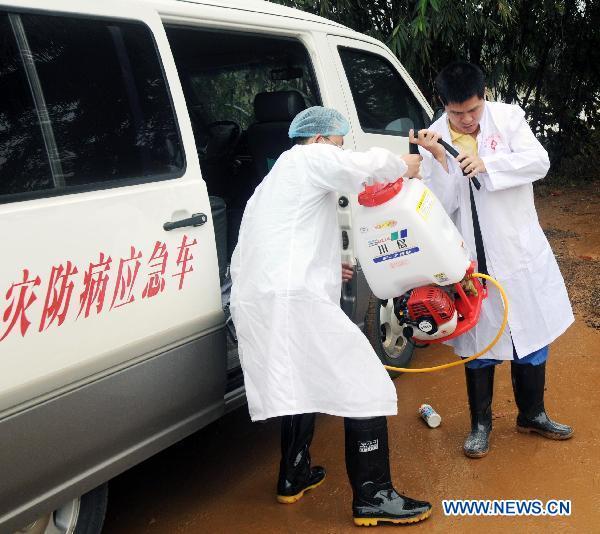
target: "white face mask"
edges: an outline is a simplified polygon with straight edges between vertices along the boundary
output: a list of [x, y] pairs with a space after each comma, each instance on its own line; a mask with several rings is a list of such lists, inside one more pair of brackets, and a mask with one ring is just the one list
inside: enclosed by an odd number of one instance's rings
[[323, 139], [328, 143], [333, 145], [343, 150], [343, 145], [338, 144], [331, 140], [331, 139], [327, 137], [323, 137], [320, 139]]

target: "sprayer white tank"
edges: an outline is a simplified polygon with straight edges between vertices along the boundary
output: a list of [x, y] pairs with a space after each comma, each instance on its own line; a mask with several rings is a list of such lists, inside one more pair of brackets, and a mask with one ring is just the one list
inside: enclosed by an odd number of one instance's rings
[[469, 255], [461, 235], [433, 193], [418, 179], [402, 178], [393, 183], [369, 185], [359, 196], [359, 204], [354, 214], [354, 239], [358, 258], [370, 288], [379, 299], [398, 297], [413, 288], [429, 284], [446, 285], [456, 283], [463, 278], [470, 264]]

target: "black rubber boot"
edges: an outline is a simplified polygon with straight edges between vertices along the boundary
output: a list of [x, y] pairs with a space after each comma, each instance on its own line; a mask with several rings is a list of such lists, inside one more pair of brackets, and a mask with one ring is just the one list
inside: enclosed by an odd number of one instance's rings
[[550, 419], [545, 412], [544, 403], [545, 371], [546, 366], [545, 362], [539, 365], [523, 364], [517, 364], [511, 361], [511, 373], [513, 389], [519, 412], [517, 419], [517, 431], [522, 432], [535, 432], [549, 439], [562, 440], [571, 438], [574, 432], [570, 426], [558, 423]]
[[302, 498], [305, 492], [319, 486], [324, 480], [326, 473], [325, 469], [319, 466], [311, 467], [309, 448], [313, 437], [315, 422], [315, 414], [299, 414], [301, 415], [286, 416], [282, 417], [281, 430], [281, 448], [282, 454], [277, 489], [277, 501], [284, 504], [291, 504]]
[[471, 430], [463, 445], [464, 454], [468, 457], [473, 458], [481, 458], [488, 454], [489, 450], [489, 436], [492, 429], [492, 402], [495, 365], [491, 365], [483, 368], [473, 368], [465, 367], [465, 372], [471, 420]]
[[381, 522], [386, 523], [400, 524], [417, 522], [425, 519], [431, 514], [431, 503], [414, 500], [397, 493], [393, 487], [391, 480], [389, 461], [387, 422], [385, 417], [378, 417], [362, 420], [345, 418], [345, 449], [347, 473], [353, 490], [353, 501], [352, 506], [354, 523], [359, 526], [374, 526]]

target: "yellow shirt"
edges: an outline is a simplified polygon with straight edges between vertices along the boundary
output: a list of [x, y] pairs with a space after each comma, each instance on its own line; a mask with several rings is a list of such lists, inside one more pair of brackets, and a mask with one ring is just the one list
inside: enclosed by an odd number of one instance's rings
[[478, 144], [476, 138], [469, 134], [465, 134], [454, 131], [448, 121], [448, 125], [452, 143], [461, 151], [469, 155], [475, 156], [478, 155]]

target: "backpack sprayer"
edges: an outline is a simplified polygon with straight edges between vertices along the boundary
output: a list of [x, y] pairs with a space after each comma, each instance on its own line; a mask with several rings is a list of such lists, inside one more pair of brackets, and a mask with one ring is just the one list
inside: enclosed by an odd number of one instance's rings
[[[487, 296], [487, 290], [480, 280], [485, 279], [498, 288], [504, 304], [504, 315], [502, 324], [494, 339], [481, 351], [467, 358], [435, 367], [415, 369], [384, 366], [388, 370], [406, 372], [428, 372], [464, 364], [488, 352], [500, 339], [508, 320], [508, 301], [504, 290], [496, 280], [485, 274], [475, 272], [475, 263], [471, 261], [462, 237], [436, 197], [419, 179], [400, 178], [392, 183], [366, 185], [358, 198], [359, 205], [355, 213], [357, 255], [368, 283], [375, 296], [382, 300], [393, 299], [395, 315], [407, 338], [413, 342], [427, 344], [443, 342], [461, 335], [472, 328], [479, 320], [482, 303]], [[461, 283], [466, 280], [472, 284], [468, 295]]]

